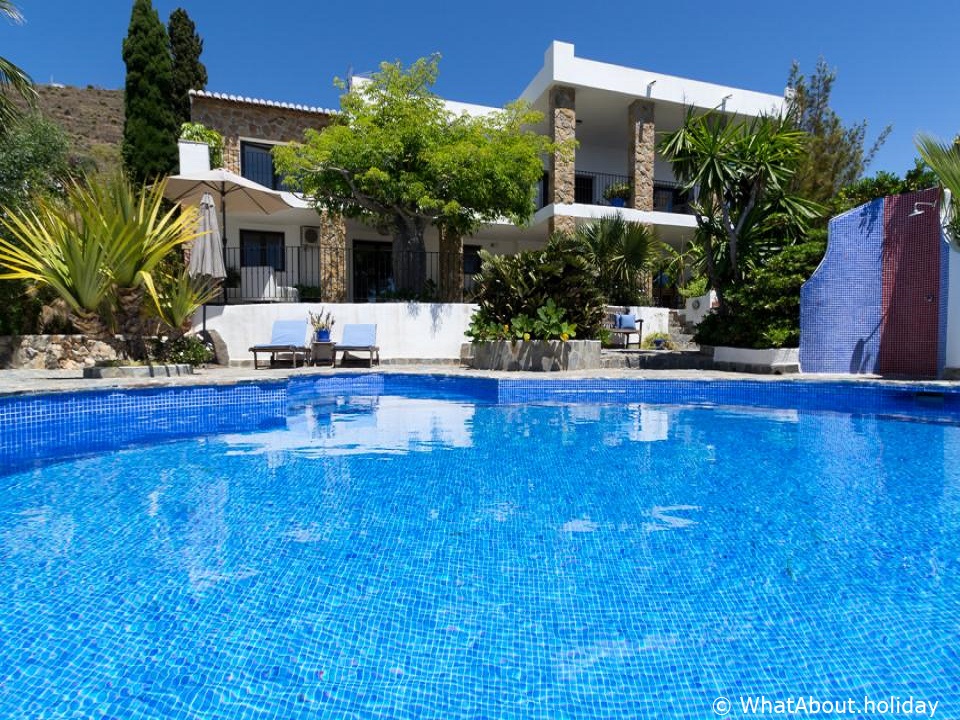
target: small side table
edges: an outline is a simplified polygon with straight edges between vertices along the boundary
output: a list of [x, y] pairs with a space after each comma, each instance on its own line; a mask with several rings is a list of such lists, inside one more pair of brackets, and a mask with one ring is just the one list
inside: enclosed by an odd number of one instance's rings
[[323, 342], [313, 341], [311, 344], [311, 356], [310, 360], [312, 365], [327, 364], [333, 366], [335, 357], [334, 352], [335, 343], [331, 342]]

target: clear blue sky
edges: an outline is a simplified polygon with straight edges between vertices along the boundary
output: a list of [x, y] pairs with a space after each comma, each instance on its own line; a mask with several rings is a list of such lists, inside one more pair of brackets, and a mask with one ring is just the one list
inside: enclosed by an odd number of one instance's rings
[[[917, 5], [900, 0], [773, 2], [671, 0], [663, 2], [501, 2], [462, 3], [449, 0], [411, 2], [286, 0], [272, 3], [250, 0], [153, 0], [164, 22], [175, 7], [185, 7], [206, 43], [202, 59], [210, 72], [208, 90], [328, 107], [339, 104], [332, 77], [375, 69], [381, 60], [411, 60], [437, 51], [443, 55], [437, 93], [452, 99], [499, 106], [515, 98], [540, 66], [545, 49], [553, 39], [575, 43], [577, 56], [756, 90], [781, 93], [793, 59], [809, 74], [821, 55], [839, 72], [832, 104], [845, 122], [868, 120], [868, 142], [888, 123], [895, 129], [868, 172], [884, 169], [900, 174], [912, 166], [914, 133], [924, 129], [947, 140], [960, 131], [960, 50], [960, 2]], [[0, 22], [0, 53], [28, 71], [36, 81], [118, 88], [123, 87], [122, 43], [133, 0], [17, 0], [27, 22], [22, 27]]]

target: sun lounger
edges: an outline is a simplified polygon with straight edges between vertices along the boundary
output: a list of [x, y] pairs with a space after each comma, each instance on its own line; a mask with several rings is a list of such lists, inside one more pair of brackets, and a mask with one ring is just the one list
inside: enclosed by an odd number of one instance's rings
[[271, 340], [268, 344], [254, 346], [248, 349], [254, 354], [254, 369], [260, 367], [258, 363], [258, 353], [270, 353], [270, 363], [263, 367], [271, 367], [278, 361], [278, 356], [289, 355], [293, 366], [297, 367], [298, 357], [304, 365], [308, 350], [306, 346], [307, 326], [307, 320], [276, 320], [273, 325]]
[[[334, 365], [336, 365], [336, 356], [338, 352], [365, 352], [369, 353], [369, 364], [371, 368], [376, 360], [376, 365], [380, 365], [379, 348], [376, 344], [376, 324], [371, 324], [344, 325], [342, 340], [333, 347]], [[344, 361], [341, 357], [341, 366]]]

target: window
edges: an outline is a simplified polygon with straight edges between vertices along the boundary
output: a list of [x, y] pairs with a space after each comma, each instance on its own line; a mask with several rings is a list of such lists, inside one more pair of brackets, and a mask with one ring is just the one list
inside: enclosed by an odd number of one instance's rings
[[463, 274], [466, 276], [472, 276], [480, 272], [481, 266], [481, 260], [479, 254], [482, 246], [476, 245], [463, 245]]
[[268, 144], [261, 144], [250, 142], [241, 142], [241, 176], [272, 189], [277, 190], [286, 189], [281, 177], [276, 173], [271, 152], [273, 146]]
[[285, 268], [285, 241], [283, 233], [240, 229], [240, 233], [241, 267], [271, 267], [278, 272], [283, 272]]
[[575, 174], [574, 191], [574, 202], [580, 204], [596, 204], [594, 188], [594, 179], [593, 175], [577, 173]]
[[374, 302], [385, 294], [394, 291], [392, 259], [392, 244], [388, 242], [365, 241], [355, 240], [353, 244], [353, 301], [358, 303], [367, 302]]
[[469, 299], [473, 297], [476, 287], [474, 276], [480, 272], [482, 263], [479, 254], [481, 246], [477, 245], [463, 245], [463, 276], [464, 298]]

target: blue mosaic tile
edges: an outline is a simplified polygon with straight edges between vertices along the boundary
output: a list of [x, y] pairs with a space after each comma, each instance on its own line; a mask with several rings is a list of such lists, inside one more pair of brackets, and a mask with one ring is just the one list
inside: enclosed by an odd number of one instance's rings
[[[55, 463], [38, 460], [0, 474], [0, 717], [35, 718], [710, 718], [716, 697], [913, 698], [939, 702], [941, 718], [960, 714], [960, 605], [960, 433], [957, 392], [941, 386], [750, 381], [526, 381], [370, 375], [252, 386], [212, 389], [23, 397], [0, 402], [1, 431], [50, 449], [45, 436], [17, 435], [18, 424], [50, 425], [52, 436], [92, 419], [126, 435], [120, 448], [77, 457], [79, 440]], [[165, 443], [151, 444], [124, 427], [149, 421]], [[100, 443], [105, 433], [79, 428], [80, 436]], [[29, 456], [35, 445], [10, 443]]]
[[361, 394], [319, 398], [289, 413], [284, 427], [190, 439], [87, 457], [2, 477], [0, 488], [0, 589], [6, 601], [0, 608], [0, 717], [247, 718], [538, 718], [709, 717], [716, 696], [924, 697], [954, 708], [960, 700], [960, 657], [956, 652], [960, 498], [960, 427], [795, 408], [693, 407], [639, 402], [523, 404]]

